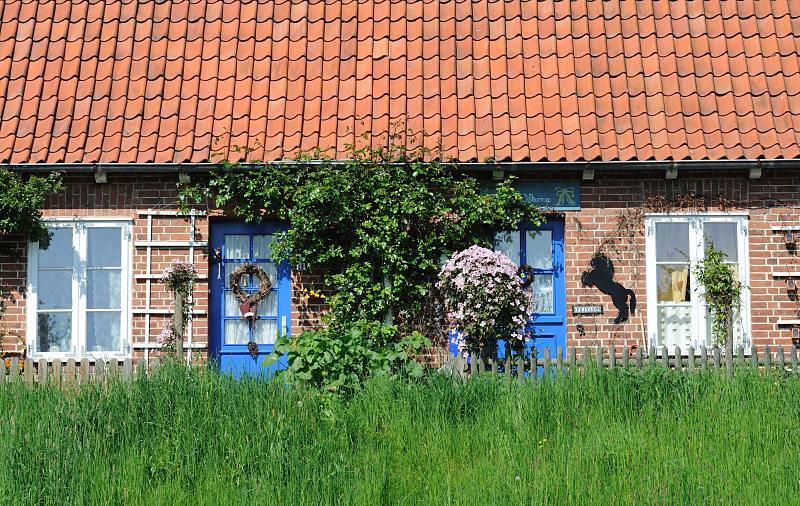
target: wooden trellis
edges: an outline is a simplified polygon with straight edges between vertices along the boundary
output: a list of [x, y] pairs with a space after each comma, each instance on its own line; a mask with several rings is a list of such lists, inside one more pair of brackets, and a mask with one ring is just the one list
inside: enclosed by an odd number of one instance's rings
[[[141, 308], [133, 308], [131, 313], [135, 316], [143, 316], [145, 320], [144, 329], [144, 342], [131, 343], [131, 348], [144, 350], [145, 364], [150, 362], [150, 351], [162, 347], [159, 343], [151, 341], [151, 317], [157, 315], [172, 315], [175, 310], [169, 307], [154, 308], [151, 304], [152, 284], [160, 278], [160, 273], [152, 273], [152, 254], [155, 249], [163, 248], [176, 249], [187, 249], [188, 263], [194, 263], [195, 253], [195, 248], [207, 248], [207, 242], [194, 240], [197, 232], [196, 223], [197, 218], [205, 218], [206, 214], [201, 211], [192, 211], [187, 215], [179, 213], [173, 210], [157, 210], [149, 209], [138, 214], [147, 218], [146, 241], [134, 241], [134, 246], [137, 250], [144, 249], [145, 253], [145, 273], [135, 276], [135, 280], [145, 282], [145, 305]], [[189, 219], [188, 239], [184, 241], [157, 241], [153, 239], [153, 221], [155, 217], [163, 219]], [[192, 309], [188, 323], [186, 341], [184, 345], [187, 363], [191, 363], [193, 349], [207, 349], [208, 343], [199, 343], [193, 341], [193, 317], [206, 314], [206, 310]], [[207, 277], [198, 277], [198, 281], [207, 281]]]

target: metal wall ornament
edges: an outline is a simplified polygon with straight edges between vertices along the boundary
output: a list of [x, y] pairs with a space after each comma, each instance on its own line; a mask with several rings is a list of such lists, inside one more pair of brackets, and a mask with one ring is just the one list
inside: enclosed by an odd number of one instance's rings
[[521, 284], [523, 288], [527, 288], [531, 286], [534, 280], [534, 272], [532, 267], [528, 264], [523, 264], [518, 267], [517, 273], [521, 278]]
[[613, 304], [618, 311], [618, 316], [613, 320], [614, 324], [619, 324], [628, 320], [631, 314], [635, 314], [636, 304], [636, 298], [635, 293], [618, 282], [614, 280], [614, 267], [612, 261], [606, 256], [602, 254], [598, 254], [593, 257], [590, 262], [591, 270], [582, 272], [581, 281], [582, 285], [590, 287], [595, 287], [603, 293], [610, 296]]
[[[257, 305], [269, 295], [272, 288], [272, 282], [266, 272], [256, 264], [250, 263], [244, 263], [235, 269], [231, 274], [229, 279], [229, 283], [233, 294], [241, 303], [239, 307], [243, 320], [254, 320], [257, 316]], [[254, 293], [247, 293], [240, 284], [244, 275], [248, 276], [252, 275], [257, 277], [259, 281], [259, 290]]]

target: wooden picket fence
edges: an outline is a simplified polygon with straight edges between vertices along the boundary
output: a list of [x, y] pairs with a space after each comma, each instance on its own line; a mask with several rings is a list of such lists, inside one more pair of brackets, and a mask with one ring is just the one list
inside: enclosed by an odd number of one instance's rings
[[714, 370], [732, 376], [736, 367], [746, 367], [762, 370], [779, 369], [794, 373], [798, 373], [798, 346], [793, 346], [787, 350], [782, 347], [751, 347], [748, 354], [742, 345], [734, 349], [730, 346], [708, 348], [704, 346], [697, 351], [691, 346], [684, 352], [677, 346], [671, 355], [667, 347], [656, 348], [652, 346], [646, 353], [641, 347], [631, 351], [627, 348], [620, 349], [613, 347], [569, 347], [566, 354], [560, 346], [553, 353], [549, 347], [544, 348], [541, 358], [537, 358], [537, 350], [533, 350], [531, 359], [503, 359], [481, 358], [478, 353], [456, 357], [453, 368], [464, 377], [471, 377], [477, 374], [501, 374], [521, 380], [534, 371], [547, 378], [554, 373], [564, 373], [592, 368], [606, 369], [629, 368], [641, 369], [647, 367], [658, 366], [673, 370], [694, 372]]
[[160, 365], [160, 361], [152, 358], [147, 364], [144, 359], [140, 359], [135, 362], [130, 359], [118, 360], [114, 359], [106, 360], [93, 360], [85, 359], [78, 361], [71, 359], [65, 361], [41, 359], [37, 361], [30, 359], [21, 360], [15, 357], [0, 363], [0, 383], [21, 381], [29, 385], [38, 384], [71, 385], [93, 383], [102, 384], [113, 381], [130, 382], [136, 374], [152, 374]]
[[[684, 352], [677, 346], [671, 355], [666, 347], [658, 349], [652, 347], [646, 352], [640, 347], [631, 352], [627, 348], [603, 347], [568, 348], [566, 354], [560, 346], [553, 354], [550, 348], [544, 348], [541, 359], [534, 348], [531, 359], [518, 358], [501, 360], [483, 357], [474, 352], [468, 357], [459, 356], [449, 365], [458, 373], [465, 377], [470, 377], [480, 374], [500, 374], [521, 380], [534, 371], [546, 377], [556, 373], [565, 373], [593, 368], [642, 368], [656, 366], [665, 367], [670, 370], [693, 371], [720, 371], [732, 376], [736, 367], [747, 367], [763, 370], [779, 369], [793, 373], [798, 373], [798, 349], [795, 345], [786, 350], [782, 347], [751, 347], [748, 354], [742, 346], [734, 350], [729, 345], [726, 349], [701, 347], [697, 353], [691, 346]], [[30, 385], [34, 384], [73, 385], [92, 383], [101, 384], [117, 381], [129, 382], [137, 375], [150, 375], [160, 367], [159, 359], [117, 360], [39, 360], [11, 358], [0, 369], [0, 383], [20, 381]]]

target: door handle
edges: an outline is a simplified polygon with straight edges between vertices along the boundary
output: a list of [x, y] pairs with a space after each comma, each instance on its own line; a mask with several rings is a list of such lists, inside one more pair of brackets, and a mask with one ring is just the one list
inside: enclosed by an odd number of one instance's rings
[[288, 331], [287, 318], [285, 315], [281, 317], [281, 330], [282, 336], [288, 336]]

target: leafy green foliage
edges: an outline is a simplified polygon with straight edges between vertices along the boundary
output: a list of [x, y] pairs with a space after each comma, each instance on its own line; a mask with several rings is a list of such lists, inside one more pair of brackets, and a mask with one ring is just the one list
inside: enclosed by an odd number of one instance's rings
[[289, 367], [285, 374], [289, 382], [310, 384], [325, 391], [348, 395], [360, 389], [364, 380], [372, 375], [409, 378], [420, 377], [424, 373], [421, 364], [413, 359], [422, 349], [431, 345], [430, 341], [417, 331], [401, 337], [397, 327], [376, 322], [360, 321], [347, 325], [336, 322], [321, 330], [304, 332], [298, 336], [284, 336], [279, 339], [273, 351], [265, 360], [265, 365], [271, 365], [285, 352], [288, 356]]
[[0, 238], [6, 235], [22, 235], [31, 241], [47, 241], [49, 237], [46, 226], [42, 221], [42, 208], [47, 197], [63, 189], [61, 175], [55, 172], [45, 177], [31, 176], [25, 180], [19, 173], [0, 168]]
[[[42, 208], [46, 198], [50, 195], [62, 190], [62, 179], [59, 173], [53, 173], [45, 177], [32, 176], [26, 179], [22, 177], [19, 173], [4, 169], [0, 169], [0, 241], [6, 236], [20, 235], [31, 241], [47, 243], [50, 237], [46, 226], [42, 221]], [[6, 311], [6, 302], [10, 297], [9, 293], [0, 292], [0, 319]]]
[[459, 171], [457, 166], [436, 160], [429, 152], [397, 146], [397, 139], [393, 137], [388, 147], [351, 149], [348, 159], [340, 163], [304, 158], [284, 164], [263, 164], [249, 171], [242, 171], [230, 163], [200, 184], [182, 189], [181, 201], [185, 208], [208, 199], [216, 206], [229, 208], [234, 215], [252, 223], [269, 216], [286, 219], [290, 229], [273, 243], [273, 253], [280, 258], [328, 272], [326, 284], [337, 289], [330, 301], [335, 318], [340, 321], [381, 320], [390, 314], [405, 322], [417, 319], [431, 295], [441, 257], [474, 244], [490, 245], [493, 231], [516, 228], [521, 221], [539, 222], [542, 218], [534, 206], [525, 202], [509, 181], [498, 184], [493, 192], [482, 192], [476, 179]]
[[733, 318], [740, 305], [742, 285], [735, 274], [734, 266], [725, 263], [726, 254], [715, 247], [712, 242], [706, 246], [705, 257], [699, 264], [695, 266], [694, 271], [699, 283], [703, 288], [705, 298], [713, 318], [712, 325], [712, 333], [716, 342], [720, 344], [725, 344], [730, 336]]

